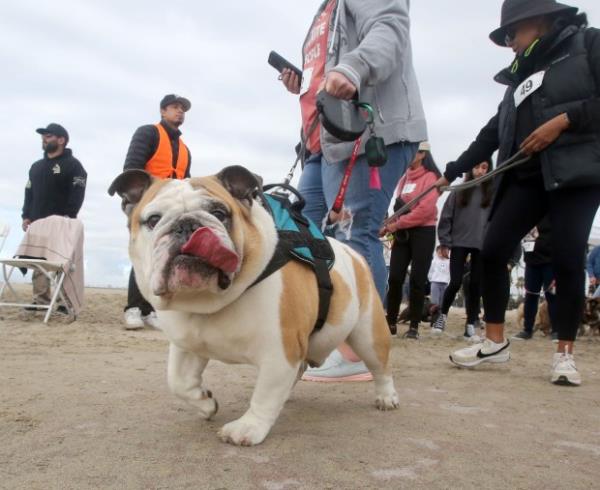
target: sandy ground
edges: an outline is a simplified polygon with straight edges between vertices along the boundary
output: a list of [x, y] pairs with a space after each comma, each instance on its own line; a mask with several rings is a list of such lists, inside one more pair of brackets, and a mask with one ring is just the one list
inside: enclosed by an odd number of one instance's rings
[[382, 413], [374, 409], [373, 383], [331, 384], [299, 382], [267, 440], [255, 448], [237, 448], [218, 441], [217, 428], [246, 411], [255, 376], [253, 368], [211, 362], [206, 371], [207, 384], [221, 404], [214, 421], [200, 421], [193, 410], [170, 394], [166, 384], [167, 344], [159, 330], [123, 331], [120, 322], [124, 290], [88, 290], [86, 307], [77, 322], [70, 324], [55, 320], [46, 327], [38, 316], [13, 310], [0, 313], [0, 487], [8, 489], [82, 489], [95, 488], [170, 489], [273, 489], [468, 488], [600, 488], [600, 340], [587, 338], [578, 344], [577, 359], [585, 383], [579, 388], [556, 387], [547, 382], [553, 344], [544, 337], [514, 345], [510, 364], [469, 370], [456, 369], [447, 360], [449, 351], [465, 343], [456, 337], [462, 333], [462, 312], [453, 312], [448, 336], [430, 339], [425, 331], [419, 342], [394, 339], [392, 356], [395, 379], [401, 402], [399, 411]]

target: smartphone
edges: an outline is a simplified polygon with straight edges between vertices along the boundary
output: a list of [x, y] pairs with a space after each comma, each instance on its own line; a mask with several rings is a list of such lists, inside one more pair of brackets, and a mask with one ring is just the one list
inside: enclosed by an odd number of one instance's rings
[[293, 71], [298, 77], [300, 82], [302, 79], [302, 71], [295, 66], [289, 62], [284, 58], [274, 51], [271, 51], [268, 58], [268, 63], [281, 73], [283, 69], [287, 68]]

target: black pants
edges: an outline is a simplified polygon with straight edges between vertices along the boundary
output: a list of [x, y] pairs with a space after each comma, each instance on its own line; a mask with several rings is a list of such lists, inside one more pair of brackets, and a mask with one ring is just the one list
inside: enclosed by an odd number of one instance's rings
[[523, 236], [535, 226], [545, 215], [549, 215], [551, 230], [552, 264], [557, 285], [556, 296], [556, 327], [560, 340], [573, 341], [582, 317], [585, 276], [584, 264], [586, 247], [593, 220], [600, 202], [600, 187], [567, 188], [549, 192], [545, 191], [541, 179], [536, 180], [508, 183], [496, 205], [487, 229], [482, 252], [483, 266], [483, 298], [486, 322], [491, 323], [503, 323], [509, 296], [509, 274], [506, 264]]
[[472, 248], [458, 247], [452, 247], [450, 259], [450, 282], [445, 292], [442, 304], [442, 313], [447, 314], [454, 300], [456, 295], [463, 283], [463, 278], [467, 259], [470, 255], [470, 273], [468, 294], [465, 294], [466, 309], [467, 315], [467, 324], [474, 324], [479, 318], [479, 309], [481, 293], [481, 257], [480, 250]]
[[526, 291], [524, 303], [524, 330], [532, 334], [539, 305], [540, 289], [544, 291], [548, 307], [548, 311], [553, 333], [556, 329], [556, 313], [555, 294], [549, 290], [554, 278], [554, 273], [551, 264], [544, 264], [540, 265], [526, 265], [524, 278]]
[[409, 288], [409, 297], [410, 319], [411, 326], [417, 326], [421, 319], [424, 302], [427, 275], [432, 261], [435, 244], [435, 226], [409, 228], [403, 232], [407, 240], [395, 239], [392, 247], [388, 285], [387, 308], [387, 318], [389, 324], [396, 324], [402, 297], [402, 288], [409, 264], [411, 264], [411, 268]]
[[136, 307], [140, 308], [142, 316], [145, 316], [151, 313], [154, 309], [150, 303], [143, 297], [137, 285], [133, 268], [132, 267], [129, 279], [128, 292], [128, 301], [125, 310]]

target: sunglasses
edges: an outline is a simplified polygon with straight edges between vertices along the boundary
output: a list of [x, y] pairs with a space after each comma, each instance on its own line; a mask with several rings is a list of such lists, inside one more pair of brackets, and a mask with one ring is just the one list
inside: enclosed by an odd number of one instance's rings
[[514, 27], [509, 27], [511, 28], [507, 28], [504, 40], [506, 46], [510, 46], [513, 42], [516, 36], [516, 28]]

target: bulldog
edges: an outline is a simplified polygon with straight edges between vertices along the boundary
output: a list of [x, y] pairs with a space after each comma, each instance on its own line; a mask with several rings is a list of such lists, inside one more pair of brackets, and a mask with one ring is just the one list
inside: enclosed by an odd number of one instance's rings
[[389, 364], [390, 336], [383, 308], [365, 260], [348, 246], [330, 238], [336, 260], [330, 272], [333, 289], [326, 321], [321, 329], [313, 331], [318, 312], [317, 280], [311, 268], [301, 262], [291, 261], [255, 285], [276, 250], [278, 235], [272, 216], [258, 198], [261, 190], [261, 179], [243, 167], [233, 165], [213, 176], [180, 180], [157, 180], [141, 170], [129, 170], [117, 177], [108, 191], [120, 195], [130, 231], [129, 253], [141, 293], [156, 308], [161, 328], [170, 342], [168, 361], [168, 385], [173, 393], [193, 406], [202, 418], [209, 419], [217, 412], [218, 404], [211, 391], [204, 385], [202, 375], [210, 359], [233, 364], [244, 363], [253, 365], [259, 370], [249, 409], [238, 419], [224, 425], [218, 433], [222, 441], [238, 445], [257, 445], [265, 439], [306, 365], [319, 366], [338, 345], [346, 341], [364, 361], [373, 375], [378, 410], [396, 409], [399, 405]]

